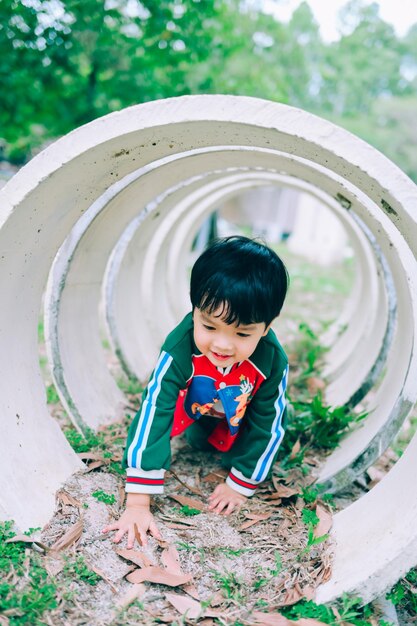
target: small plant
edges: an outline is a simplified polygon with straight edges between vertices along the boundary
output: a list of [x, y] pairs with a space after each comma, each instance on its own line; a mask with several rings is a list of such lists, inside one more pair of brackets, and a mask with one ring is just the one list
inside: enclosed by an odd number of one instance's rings
[[188, 506], [188, 505], [184, 505], [180, 507], [179, 512], [184, 515], [187, 516], [192, 516], [200, 514], [202, 512], [199, 510]]
[[117, 383], [120, 389], [127, 395], [132, 395], [136, 396], [141, 394], [143, 391], [143, 386], [137, 379], [133, 378], [123, 377], [118, 380]]
[[247, 548], [233, 549], [225, 547], [218, 547], [216, 550], [221, 553], [225, 555], [228, 558], [236, 557], [241, 555], [245, 553], [246, 552], [250, 552], [254, 551], [254, 548]]
[[57, 404], [60, 400], [57, 392], [53, 384], [49, 384], [46, 389], [47, 397], [47, 404]]
[[78, 453], [91, 451], [93, 448], [105, 449], [106, 445], [103, 434], [102, 432], [96, 433], [91, 429], [87, 429], [84, 434], [82, 434], [74, 428], [68, 428], [64, 433], [68, 441], [74, 450], [74, 451]]
[[354, 425], [359, 423], [367, 416], [366, 412], [358, 414], [352, 413], [348, 407], [342, 406], [333, 408], [323, 403], [322, 395], [319, 391], [312, 401], [301, 402], [291, 401], [290, 416], [287, 423], [286, 436], [283, 442], [284, 451], [289, 453], [298, 440], [302, 448], [314, 446], [315, 449], [330, 450], [335, 449], [339, 444], [344, 434]]
[[[8, 613], [6, 623], [14, 626], [32, 624], [42, 624], [42, 617], [45, 611], [53, 609], [57, 607], [56, 595], [57, 591], [55, 586], [49, 579], [46, 570], [42, 567], [40, 556], [36, 553], [31, 551], [27, 553], [26, 544], [18, 542], [6, 543], [6, 541], [14, 537], [13, 522], [9, 521], [0, 523], [0, 570], [1, 574], [0, 593], [0, 613]], [[16, 575], [21, 577], [21, 584], [16, 586], [15, 579]]]
[[319, 363], [327, 349], [320, 344], [319, 338], [307, 323], [301, 323], [299, 326], [300, 337], [297, 343], [296, 352], [298, 362], [302, 364], [303, 370], [296, 379], [299, 384], [314, 373], [317, 375], [317, 372], [320, 368]]
[[259, 568], [258, 572], [262, 575], [253, 583], [253, 589], [256, 590], [269, 583], [280, 574], [283, 568], [282, 558], [279, 552], [275, 550], [274, 557], [275, 563], [273, 567], [266, 570]]
[[67, 563], [63, 571], [65, 574], [75, 578], [80, 581], [84, 582], [92, 586], [95, 586], [101, 580], [100, 576], [90, 569], [89, 568], [83, 556], [78, 556], [75, 561]]
[[233, 600], [236, 602], [240, 603], [245, 599], [241, 591], [244, 586], [244, 582], [241, 578], [237, 577], [234, 572], [224, 573], [215, 570], [211, 570], [212, 575], [213, 574], [215, 581], [219, 583], [222, 592], [225, 598]]
[[398, 581], [386, 596], [390, 600], [397, 606], [408, 611], [412, 615], [417, 615], [417, 595], [416, 591], [417, 585], [417, 567], [410, 570], [405, 577]]
[[302, 511], [302, 520], [307, 526], [311, 525], [314, 528], [319, 522], [319, 518], [316, 513], [315, 511], [305, 508]]
[[319, 519], [315, 511], [304, 508], [302, 512], [302, 518], [303, 522], [307, 525], [308, 533], [307, 544], [305, 548], [300, 552], [300, 557], [309, 552], [313, 546], [317, 545], [327, 540], [330, 534], [325, 534], [315, 538], [314, 529], [319, 524]]
[[116, 500], [115, 496], [113, 494], [109, 494], [105, 492], [102, 490], [96, 490], [96, 491], [92, 493], [92, 496], [97, 499], [97, 500], [106, 504], [111, 505], [115, 504]]
[[189, 544], [185, 542], [176, 542], [176, 546], [177, 546], [179, 550], [183, 550], [187, 552], [200, 554], [199, 555], [201, 563], [202, 562], [204, 561], [205, 557], [205, 552], [203, 548], [197, 548], [196, 546]]

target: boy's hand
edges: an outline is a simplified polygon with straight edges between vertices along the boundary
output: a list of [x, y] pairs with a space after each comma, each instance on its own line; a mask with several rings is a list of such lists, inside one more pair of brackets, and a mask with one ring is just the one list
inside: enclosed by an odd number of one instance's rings
[[212, 494], [209, 497], [209, 503], [208, 510], [218, 514], [223, 513], [224, 515], [228, 515], [237, 510], [246, 502], [247, 498], [227, 485], [225, 482], [216, 487]]
[[156, 525], [154, 517], [151, 512], [149, 506], [149, 501], [140, 502], [140, 500], [136, 502], [134, 496], [140, 494], [129, 494], [126, 508], [119, 520], [109, 525], [102, 529], [103, 533], [117, 530], [118, 531], [113, 538], [113, 543], [119, 543], [125, 534], [127, 534], [127, 548], [132, 549], [134, 545], [135, 536], [141, 545], [146, 546], [148, 542], [147, 537], [147, 531], [157, 539], [162, 539], [161, 535]]

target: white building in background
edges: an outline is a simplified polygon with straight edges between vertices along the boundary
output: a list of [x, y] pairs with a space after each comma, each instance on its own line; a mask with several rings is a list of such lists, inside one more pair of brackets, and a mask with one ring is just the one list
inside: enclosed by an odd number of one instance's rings
[[310, 195], [290, 188], [279, 188], [272, 186], [265, 186], [241, 194], [229, 200], [219, 208], [219, 221], [223, 219], [236, 225], [249, 227], [255, 235], [259, 235], [271, 242], [286, 240], [289, 250], [322, 265], [328, 265], [342, 261], [349, 252], [347, 235], [339, 221], [330, 210], [317, 199]]

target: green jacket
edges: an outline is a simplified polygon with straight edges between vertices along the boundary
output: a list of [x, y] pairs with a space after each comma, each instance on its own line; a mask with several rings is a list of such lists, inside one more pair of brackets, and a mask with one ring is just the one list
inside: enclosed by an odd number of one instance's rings
[[231, 487], [246, 496], [253, 495], [256, 487], [270, 475], [284, 432], [282, 425], [286, 405], [285, 398], [288, 370], [288, 360], [273, 331], [262, 337], [250, 358], [234, 366], [227, 374], [220, 371], [196, 348], [193, 338], [193, 317], [190, 313], [168, 336], [164, 343], [155, 369], [143, 394], [141, 407], [131, 425], [123, 462], [127, 470], [126, 491], [138, 493], [163, 493], [165, 470], [169, 469], [171, 460], [170, 439], [197, 420], [206, 418], [206, 411], [220, 405], [225, 416], [207, 439], [215, 447], [224, 452], [225, 463], [231, 468], [226, 481]]

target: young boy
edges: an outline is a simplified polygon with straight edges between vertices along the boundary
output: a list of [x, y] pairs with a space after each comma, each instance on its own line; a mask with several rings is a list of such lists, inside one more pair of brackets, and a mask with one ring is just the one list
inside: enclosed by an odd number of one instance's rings
[[163, 494], [164, 474], [171, 462], [170, 438], [184, 431], [190, 444], [199, 449], [221, 450], [224, 464], [230, 471], [224, 483], [217, 486], [209, 498], [208, 511], [229, 515], [254, 493], [258, 485], [270, 476], [283, 435], [282, 421], [285, 410], [285, 393], [288, 369], [287, 357], [270, 326], [281, 310], [288, 286], [288, 274], [282, 261], [270, 248], [245, 237], [234, 236], [217, 241], [198, 258], [192, 270], [190, 291], [192, 310], [168, 336], [162, 348], [158, 362], [143, 396], [142, 405], [130, 428], [124, 461], [127, 472], [127, 507], [118, 521], [104, 528], [103, 532], [118, 530], [113, 539], [117, 544], [127, 532], [129, 548], [133, 547], [136, 530], [143, 545], [147, 543], [146, 532], [161, 538], [150, 509], [150, 494]]

